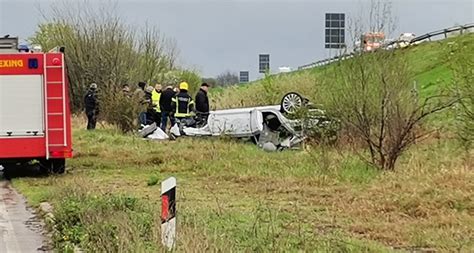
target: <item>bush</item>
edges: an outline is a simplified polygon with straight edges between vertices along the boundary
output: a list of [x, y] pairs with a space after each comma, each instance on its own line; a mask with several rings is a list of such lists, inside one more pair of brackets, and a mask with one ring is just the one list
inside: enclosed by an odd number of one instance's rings
[[138, 128], [138, 117], [139, 113], [145, 110], [144, 106], [140, 102], [140, 98], [132, 94], [124, 94], [120, 89], [115, 89], [115, 91], [111, 92], [110, 91], [106, 92], [101, 91], [100, 99], [100, 105], [101, 109], [100, 118], [118, 127], [123, 133], [132, 132]]
[[454, 85], [456, 97], [459, 101], [457, 108], [457, 122], [458, 136], [467, 150], [474, 146], [474, 60], [471, 53], [474, 51], [474, 46], [470, 40], [460, 40], [457, 42], [453, 42], [449, 44], [448, 56], [449, 62], [454, 75]]
[[78, 245], [87, 252], [157, 252], [160, 244], [157, 229], [159, 229], [158, 218], [152, 215], [157, 212], [149, 205], [132, 196], [124, 195], [106, 194], [99, 196], [90, 195], [86, 189], [68, 187], [68, 192], [73, 194], [59, 193], [62, 197], [60, 202], [56, 206], [54, 215], [56, 222], [53, 233], [53, 240], [56, 248], [62, 252], [70, 252], [74, 244]]
[[381, 169], [393, 170], [398, 159], [402, 153], [426, 133], [422, 132], [421, 125], [428, 116], [451, 106], [456, 102], [447, 94], [435, 94], [420, 100], [412, 85], [413, 81], [410, 76], [407, 63], [400, 53], [388, 51], [379, 51], [379, 52], [361, 55], [345, 61], [333, 70], [337, 86], [331, 89], [331, 107], [337, 118], [341, 119], [343, 127], [350, 138], [356, 142], [364, 142], [367, 149], [368, 160], [371, 164]]

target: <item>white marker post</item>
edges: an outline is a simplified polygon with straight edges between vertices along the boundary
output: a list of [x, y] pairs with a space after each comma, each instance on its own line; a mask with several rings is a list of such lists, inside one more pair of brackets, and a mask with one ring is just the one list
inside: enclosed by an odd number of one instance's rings
[[162, 243], [168, 250], [172, 250], [175, 245], [176, 235], [176, 178], [170, 177], [162, 182], [161, 187], [161, 198], [162, 202], [161, 221], [161, 231]]

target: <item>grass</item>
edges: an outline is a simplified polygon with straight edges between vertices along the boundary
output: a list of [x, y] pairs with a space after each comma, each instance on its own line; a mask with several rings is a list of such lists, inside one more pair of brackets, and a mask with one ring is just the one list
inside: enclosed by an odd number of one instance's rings
[[381, 172], [370, 167], [342, 148], [323, 151], [318, 148], [312, 150], [269, 153], [260, 150], [251, 144], [219, 139], [180, 139], [174, 142], [152, 142], [121, 134], [112, 129], [102, 129], [92, 132], [78, 129], [79, 123], [75, 120], [74, 139], [76, 157], [68, 161], [68, 174], [43, 178], [18, 178], [13, 181], [14, 186], [24, 194], [32, 205], [38, 205], [42, 200], [53, 203], [59, 224], [54, 229], [56, 246], [66, 251], [71, 248], [71, 242], [79, 243], [87, 252], [160, 252], [160, 196], [159, 182], [171, 175], [178, 178], [179, 252], [200, 251], [288, 252], [303, 251], [334, 252], [391, 252], [397, 249], [433, 248], [441, 252], [459, 251], [468, 253], [474, 249], [474, 203], [472, 199], [474, 191], [474, 175], [471, 161], [465, 160], [453, 141], [446, 139], [420, 144], [402, 157], [397, 172]]
[[[175, 141], [155, 142], [120, 133], [112, 127], [105, 126], [95, 131], [82, 130], [84, 122], [77, 118], [73, 121], [75, 158], [69, 160], [67, 174], [45, 178], [15, 178], [13, 183], [28, 199], [34, 207], [44, 200], [53, 203], [58, 223], [53, 227], [55, 244], [59, 251], [69, 252], [75, 242], [88, 252], [151, 252], [164, 251], [160, 246], [160, 181], [174, 175], [178, 180], [178, 252], [390, 252], [434, 249], [438, 252], [474, 252], [474, 168], [472, 151], [465, 151], [445, 132], [419, 143], [404, 153], [394, 172], [382, 172], [369, 166], [345, 146], [323, 148], [311, 146], [304, 150], [267, 153], [250, 144], [234, 140], [214, 138], [205, 139], [181, 138]], [[259, 83], [226, 89], [214, 93], [214, 103], [221, 108], [277, 103], [280, 96], [287, 91], [295, 90], [307, 95], [316, 103], [324, 102], [330, 70], [331, 66], [271, 77]], [[438, 91], [450, 82], [450, 71], [442, 56], [446, 43], [459, 40], [472, 41], [474, 36], [470, 35], [439, 42], [429, 43], [400, 51], [411, 64], [413, 77], [418, 83], [422, 95]], [[445, 125], [450, 117], [440, 118]]]

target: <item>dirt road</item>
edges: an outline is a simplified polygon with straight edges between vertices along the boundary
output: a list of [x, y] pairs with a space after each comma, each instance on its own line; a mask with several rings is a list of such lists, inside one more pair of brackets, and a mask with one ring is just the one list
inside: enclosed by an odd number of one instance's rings
[[10, 182], [4, 179], [0, 177], [0, 252], [13, 253], [49, 252], [45, 238], [43, 235], [44, 224], [31, 211], [31, 209], [27, 208], [24, 198], [11, 187]]

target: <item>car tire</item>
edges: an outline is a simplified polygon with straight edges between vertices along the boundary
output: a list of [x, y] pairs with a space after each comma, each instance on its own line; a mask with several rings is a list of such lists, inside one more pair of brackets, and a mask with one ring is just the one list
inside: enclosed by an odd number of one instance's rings
[[299, 109], [304, 106], [304, 98], [299, 94], [295, 92], [290, 92], [286, 94], [285, 94], [282, 99], [280, 105], [280, 110], [282, 113], [286, 113], [290, 114], [295, 112], [298, 108]]

